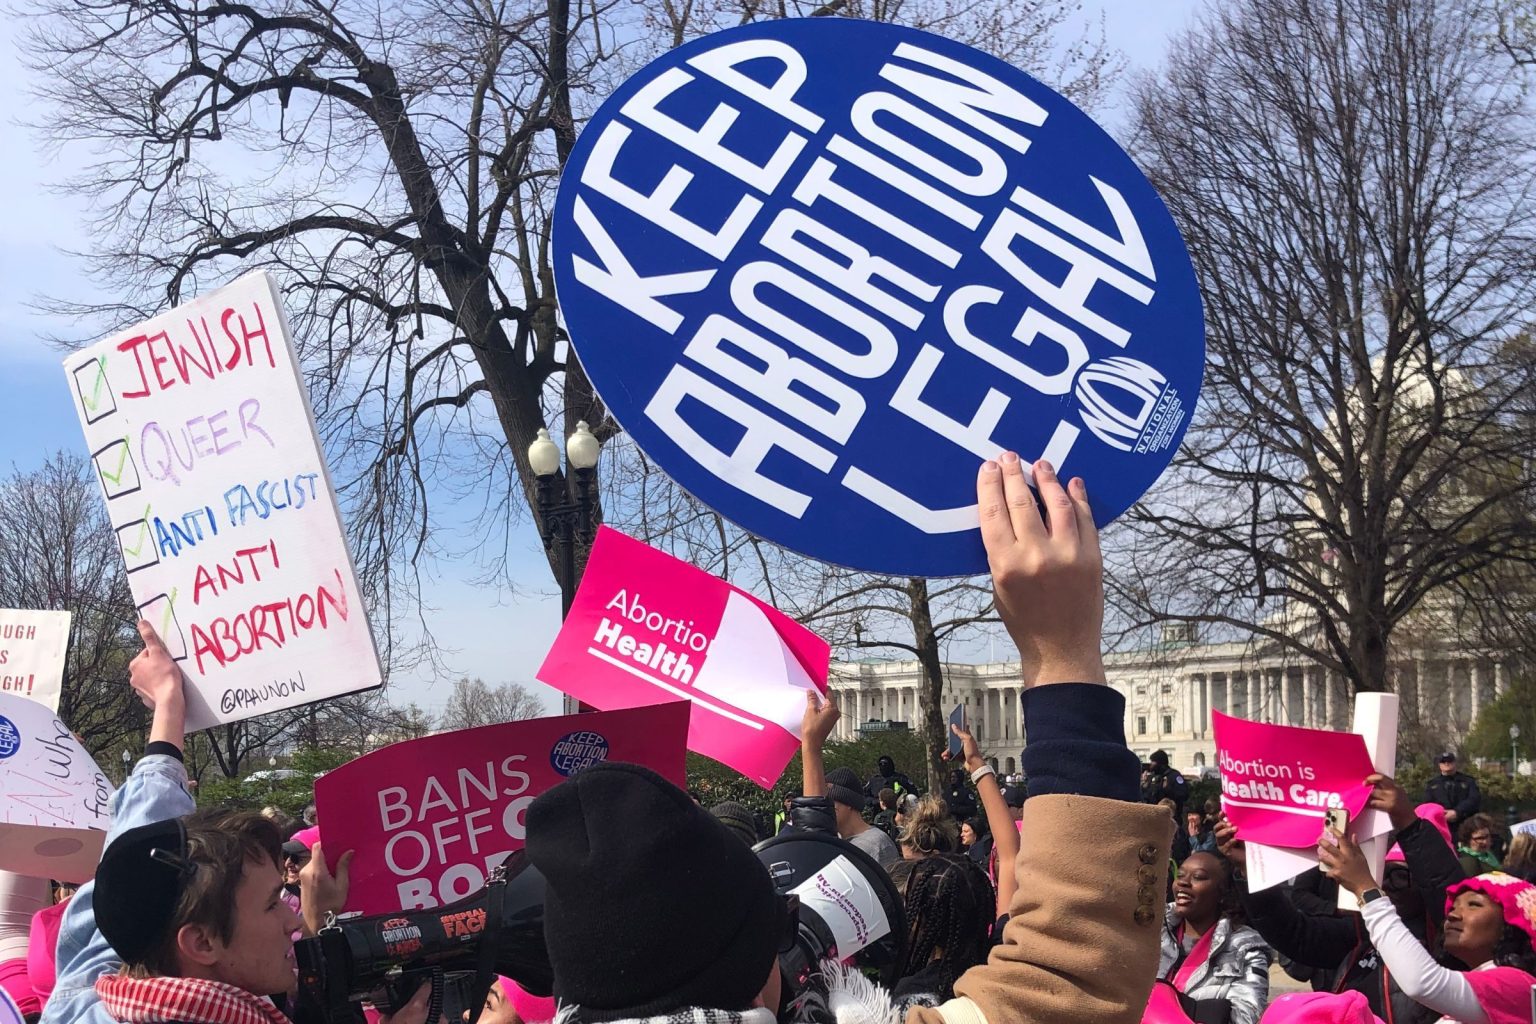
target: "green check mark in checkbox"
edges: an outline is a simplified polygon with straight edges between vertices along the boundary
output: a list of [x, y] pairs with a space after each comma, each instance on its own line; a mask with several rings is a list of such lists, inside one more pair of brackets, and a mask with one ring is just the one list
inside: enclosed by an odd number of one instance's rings
[[163, 641], [168, 636], [170, 627], [174, 620], [174, 605], [177, 595], [177, 588], [172, 588], [166, 599], [165, 610], [160, 622], [156, 628]]
[[149, 519], [150, 515], [150, 506], [146, 506], [143, 519], [139, 526], [134, 543], [130, 546], [126, 538], [122, 538], [122, 550], [126, 556], [140, 557], [150, 533]]
[[129, 461], [129, 447], [126, 439], [124, 439], [117, 464], [114, 470], [109, 471], [98, 456], [97, 467], [103, 479], [115, 485], [120, 484], [126, 467]]
[[106, 366], [107, 358], [104, 354], [96, 360], [96, 375], [88, 396], [83, 389], [80, 396], [88, 412], [95, 412], [100, 407], [102, 390], [106, 387], [107, 381]]

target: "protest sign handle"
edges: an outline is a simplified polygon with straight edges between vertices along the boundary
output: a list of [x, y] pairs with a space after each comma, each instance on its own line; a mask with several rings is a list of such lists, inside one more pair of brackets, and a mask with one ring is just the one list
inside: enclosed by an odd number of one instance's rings
[[[1399, 695], [1388, 693], [1361, 693], [1356, 695], [1352, 731], [1363, 736], [1374, 767], [1380, 773], [1390, 776], [1395, 774], [1399, 709]], [[1390, 837], [1377, 827], [1384, 823], [1373, 820], [1373, 816], [1384, 816], [1383, 811], [1366, 810], [1355, 825], [1357, 834], [1380, 833], [1374, 838], [1360, 843], [1373, 877], [1380, 881], [1383, 872], [1385, 856], [1390, 844]], [[1340, 888], [1337, 905], [1343, 910], [1357, 910], [1354, 896]]]

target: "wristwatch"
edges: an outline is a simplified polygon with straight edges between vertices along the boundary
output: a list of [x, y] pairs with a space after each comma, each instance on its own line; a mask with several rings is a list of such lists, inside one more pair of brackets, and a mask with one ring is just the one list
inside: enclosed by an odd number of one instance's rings
[[1357, 896], [1357, 900], [1359, 907], [1363, 909], [1367, 904], [1384, 897], [1383, 891], [1375, 886], [1364, 891]]

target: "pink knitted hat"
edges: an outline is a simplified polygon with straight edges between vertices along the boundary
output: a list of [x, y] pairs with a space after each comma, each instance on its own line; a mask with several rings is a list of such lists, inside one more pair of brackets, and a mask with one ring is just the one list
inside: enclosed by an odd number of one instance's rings
[[1356, 990], [1337, 994], [1324, 992], [1292, 993], [1278, 997], [1269, 1006], [1260, 1019], [1260, 1024], [1383, 1024], [1371, 1011], [1365, 996]]
[[1497, 871], [1482, 874], [1453, 884], [1447, 890], [1445, 910], [1449, 914], [1459, 893], [1469, 891], [1479, 892], [1491, 898], [1501, 906], [1506, 923], [1522, 930], [1536, 943], [1536, 886], [1512, 875]]
[[498, 976], [503, 993], [526, 1024], [547, 1024], [555, 1019], [556, 1013], [556, 1003], [553, 997], [540, 997], [530, 994], [512, 979], [504, 976]]
[[[1415, 807], [1415, 813], [1418, 817], [1431, 823], [1444, 839], [1449, 847], [1454, 851], [1455, 847], [1447, 821], [1445, 808], [1435, 803], [1424, 803]], [[1394, 844], [1385, 856], [1386, 862], [1403, 862], [1405, 857], [1399, 845]]]

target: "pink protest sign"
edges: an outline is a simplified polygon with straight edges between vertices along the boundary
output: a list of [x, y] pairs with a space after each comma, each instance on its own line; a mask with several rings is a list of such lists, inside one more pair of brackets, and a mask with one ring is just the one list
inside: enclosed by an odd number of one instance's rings
[[599, 532], [567, 620], [538, 673], [539, 679], [599, 709], [634, 707], [682, 697], [693, 702], [688, 748], [729, 765], [766, 788], [773, 786], [797, 747], [807, 688], [825, 692], [830, 660], [829, 645], [803, 626], [739, 588], [607, 527]]
[[1374, 770], [1361, 735], [1258, 723], [1212, 712], [1218, 766], [1221, 770], [1222, 808], [1245, 842], [1292, 848], [1314, 848], [1324, 828], [1326, 811], [1345, 807], [1352, 821], [1361, 812], [1370, 796], [1371, 786], [1364, 781]]
[[682, 787], [685, 783], [684, 757], [690, 705], [677, 699], [669, 703], [629, 710], [527, 720], [451, 732], [390, 745], [356, 759], [316, 780], [315, 793], [322, 841], [332, 868], [341, 852], [353, 850], [348, 909], [374, 913], [439, 906], [480, 890], [494, 867], [525, 844], [525, 813], [534, 798], [587, 766], [603, 760], [643, 764]]

